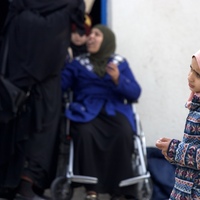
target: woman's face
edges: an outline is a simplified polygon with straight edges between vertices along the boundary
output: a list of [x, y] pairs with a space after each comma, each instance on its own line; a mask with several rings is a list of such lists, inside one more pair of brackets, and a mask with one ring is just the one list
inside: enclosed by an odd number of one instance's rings
[[103, 34], [99, 29], [95, 28], [94, 27], [91, 31], [90, 35], [88, 37], [86, 45], [87, 43], [87, 49], [89, 53], [97, 53], [99, 50], [101, 46], [103, 39]]
[[188, 76], [188, 84], [191, 91], [195, 93], [200, 93], [200, 69], [198, 65], [197, 61], [195, 57], [192, 58], [192, 64], [191, 62], [190, 68], [191, 68], [189, 73]]

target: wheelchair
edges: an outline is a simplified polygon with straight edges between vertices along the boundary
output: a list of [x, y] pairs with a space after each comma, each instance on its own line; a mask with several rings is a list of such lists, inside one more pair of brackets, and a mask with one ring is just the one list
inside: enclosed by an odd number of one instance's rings
[[[61, 138], [60, 153], [60, 157], [58, 165], [57, 173], [56, 177], [53, 181], [50, 188], [52, 200], [71, 200], [73, 196], [74, 190], [71, 184], [95, 184], [98, 182], [98, 178], [88, 176], [76, 175], [73, 173], [74, 145], [69, 133], [70, 121], [63, 116], [64, 122], [60, 124], [64, 124], [65, 134]], [[132, 155], [132, 163], [134, 174], [137, 176], [124, 180], [119, 183], [119, 187], [122, 187], [131, 185], [136, 184], [137, 198], [139, 200], [151, 200], [152, 193], [153, 191], [153, 187], [150, 174], [147, 169], [147, 158], [146, 143], [144, 134], [139, 116], [135, 111], [135, 118], [136, 122], [137, 134], [133, 136], [133, 141], [134, 149]], [[66, 104], [67, 108], [72, 98], [72, 94], [69, 94], [69, 99]], [[133, 110], [135, 110], [135, 106], [133, 103]]]

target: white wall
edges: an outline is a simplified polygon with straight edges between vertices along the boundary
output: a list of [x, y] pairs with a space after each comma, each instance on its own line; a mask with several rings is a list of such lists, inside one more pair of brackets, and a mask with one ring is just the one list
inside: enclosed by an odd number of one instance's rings
[[127, 58], [137, 79], [141, 85], [143, 90], [139, 103], [136, 107], [141, 119], [144, 132], [146, 136], [147, 146], [154, 146], [156, 140], [161, 137], [165, 136], [180, 139], [182, 139], [185, 121], [188, 111], [184, 106], [190, 92], [187, 83], [187, 76], [192, 54], [196, 52], [200, 47], [200, 0], [125, 0], [121, 1], [115, 0], [108, 0], [108, 25], [113, 29], [116, 34], [117, 40], [117, 52]]

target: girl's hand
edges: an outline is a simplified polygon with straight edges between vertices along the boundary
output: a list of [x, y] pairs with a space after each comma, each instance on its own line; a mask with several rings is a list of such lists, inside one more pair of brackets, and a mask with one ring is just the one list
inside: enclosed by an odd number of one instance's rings
[[171, 141], [171, 139], [169, 138], [161, 138], [155, 142], [157, 143], [155, 144], [157, 148], [161, 150], [163, 155], [166, 157], [167, 157], [167, 152], [169, 145]]
[[112, 63], [109, 63], [106, 67], [106, 72], [110, 75], [113, 82], [117, 85], [118, 84], [119, 74], [119, 70], [117, 65], [111, 62]]

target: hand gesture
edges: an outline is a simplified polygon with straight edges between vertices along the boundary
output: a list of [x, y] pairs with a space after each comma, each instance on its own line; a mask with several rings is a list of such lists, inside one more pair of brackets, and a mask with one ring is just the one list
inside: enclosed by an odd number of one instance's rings
[[169, 145], [171, 141], [171, 139], [169, 138], [160, 138], [160, 139], [156, 141], [156, 147], [162, 151], [162, 153], [165, 157], [167, 160], [167, 152]]
[[117, 85], [118, 84], [119, 74], [119, 70], [117, 65], [111, 62], [106, 66], [106, 72], [110, 75], [113, 82]]

